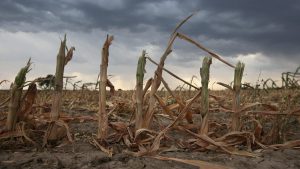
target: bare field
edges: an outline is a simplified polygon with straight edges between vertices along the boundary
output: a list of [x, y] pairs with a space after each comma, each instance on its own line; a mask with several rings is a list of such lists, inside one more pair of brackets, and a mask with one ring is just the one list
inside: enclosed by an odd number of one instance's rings
[[[117, 135], [121, 138], [119, 142], [114, 141], [110, 142], [110, 146], [113, 150], [113, 156], [109, 157], [92, 144], [92, 138], [97, 131], [98, 91], [63, 91], [63, 110], [61, 118], [68, 123], [74, 143], [69, 143], [67, 137], [63, 136], [59, 141], [42, 148], [42, 137], [46, 129], [46, 122], [49, 118], [51, 103], [51, 91], [39, 91], [34, 106], [31, 119], [33, 124], [27, 124], [26, 134], [33, 140], [34, 144], [23, 137], [5, 138], [0, 139], [0, 164], [1, 168], [38, 168], [42, 166], [46, 168], [198, 168], [193, 165], [177, 162], [154, 159], [157, 155], [169, 157], [174, 157], [178, 159], [201, 160], [226, 167], [239, 168], [300, 168], [299, 158], [300, 152], [296, 147], [292, 149], [288, 147], [281, 148], [281, 146], [264, 148], [252, 143], [249, 150], [246, 139], [234, 139], [240, 143], [233, 145], [240, 153], [236, 155], [231, 155], [217, 148], [202, 148], [195, 144], [195, 136], [188, 133], [185, 129], [195, 132], [201, 128], [199, 114], [201, 98], [191, 105], [193, 124], [184, 120], [169, 130], [161, 141], [158, 153], [154, 156], [148, 155], [144, 157], [134, 157], [131, 152], [137, 151], [134, 147], [129, 148], [125, 140], [126, 133], [121, 131], [119, 123], [126, 124], [131, 124], [134, 113], [134, 100], [132, 100], [133, 91], [119, 91], [112, 97], [108, 96], [107, 110], [112, 110], [109, 116], [110, 127], [109, 131], [111, 139]], [[261, 114], [256, 110], [263, 110], [267, 112], [266, 108], [262, 108], [258, 105], [251, 110], [248, 110], [242, 118], [244, 125], [242, 130], [255, 133], [257, 128], [251, 122], [251, 118], [256, 118], [263, 127], [260, 135], [262, 142], [264, 137], [270, 136], [275, 120], [285, 125], [278, 126], [278, 135], [266, 138], [262, 144], [269, 146], [300, 139], [300, 127], [298, 115], [287, 117], [285, 115]], [[267, 92], [263, 90], [242, 90], [241, 95], [241, 105], [246, 105], [250, 102], [258, 102], [275, 106], [279, 109], [287, 108], [287, 98], [291, 104], [291, 108], [300, 106], [300, 90], [271, 90]], [[210, 101], [210, 117], [209, 121], [210, 127], [209, 133], [210, 138], [218, 138], [230, 131], [231, 113], [222, 111], [218, 105], [222, 103], [222, 107], [231, 106], [230, 90], [210, 91], [213, 96], [218, 97], [218, 101], [211, 96]], [[158, 105], [156, 112], [152, 129], [157, 132], [164, 129], [173, 120]], [[194, 95], [197, 91], [175, 91], [176, 95], [185, 100]], [[166, 91], [159, 91], [159, 95], [170, 105], [175, 104]], [[1, 125], [5, 125], [5, 119], [8, 106], [1, 107]], [[9, 96], [9, 91], [0, 91], [1, 101]], [[178, 110], [174, 109], [174, 115], [178, 114]], [[245, 154], [244, 151], [249, 152], [254, 154]]]

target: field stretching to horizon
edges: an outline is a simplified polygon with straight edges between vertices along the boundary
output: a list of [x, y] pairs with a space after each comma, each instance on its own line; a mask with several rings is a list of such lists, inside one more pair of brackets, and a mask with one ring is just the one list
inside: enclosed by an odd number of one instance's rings
[[[11, 84], [9, 89], [0, 90], [0, 168], [145, 168], [199, 168], [203, 169], [258, 168], [266, 169], [273, 168], [300, 168], [300, 66], [281, 74], [281, 82], [268, 78], [264, 79], [258, 78], [256, 83], [244, 82], [246, 62], [237, 61], [233, 63], [207, 47], [180, 29], [190, 18], [195, 17], [196, 11], [179, 22], [170, 35], [159, 60], [150, 57], [146, 48], [140, 52], [140, 56], [136, 61], [136, 69], [133, 90], [116, 89], [110, 78], [109, 73], [111, 47], [117, 39], [108, 34], [103, 41], [100, 57], [98, 78], [93, 82], [83, 82], [75, 76], [65, 76], [65, 70], [71, 65], [77, 51], [69, 42], [70, 37], [65, 34], [59, 43], [56, 58], [55, 73], [28, 79], [28, 75], [34, 68], [31, 63], [40, 64], [30, 58], [25, 58], [23, 67], [18, 68], [13, 81], [9, 81], [1, 76], [0, 85]], [[198, 72], [201, 85], [194, 83], [196, 76], [192, 75], [189, 81], [184, 80], [177, 72], [168, 70], [164, 65], [171, 59], [169, 55], [176, 50], [175, 44], [180, 39], [183, 47], [191, 45], [204, 53]], [[228, 74], [228, 79], [234, 79], [231, 83], [221, 82], [214, 82], [213, 86], [220, 86], [223, 90], [211, 90], [208, 85], [213, 77], [211, 71], [214, 67], [215, 62], [231, 70], [233, 74]], [[167, 79], [166, 74], [182, 84], [171, 88], [173, 81]], [[149, 64], [155, 67], [154, 71], [145, 70]], [[150, 78], [145, 78], [146, 71]]]

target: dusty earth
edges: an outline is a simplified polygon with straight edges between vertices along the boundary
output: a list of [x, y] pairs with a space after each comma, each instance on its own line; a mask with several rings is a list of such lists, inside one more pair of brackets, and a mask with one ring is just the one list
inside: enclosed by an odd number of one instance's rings
[[[91, 169], [95, 168], [104, 169], [153, 169], [172, 169], [195, 168], [200, 168], [191, 165], [178, 162], [157, 160], [151, 157], [135, 157], [123, 152], [120, 147], [119, 153], [114, 154], [112, 158], [107, 157], [107, 155], [92, 145], [86, 140], [97, 130], [97, 123], [93, 121], [86, 121], [81, 123], [75, 122], [70, 123], [71, 130], [74, 135], [74, 145], [63, 141], [60, 147], [50, 147], [42, 149], [38, 149], [30, 144], [20, 144], [20, 140], [8, 140], [0, 144], [0, 169], [21, 168], [46, 168], [73, 168], [83, 169], [87, 168]], [[209, 152], [203, 152], [187, 151], [174, 148], [160, 154], [160, 156], [173, 157], [184, 159], [188, 159], [201, 160], [212, 163], [237, 169], [251, 169], [255, 168], [266, 169], [296, 169], [300, 168], [300, 150], [293, 149], [277, 150], [278, 151], [270, 150], [261, 151], [261, 157], [253, 158], [230, 155], [219, 152], [207, 151]]]
[[[172, 161], [163, 161], [145, 157], [137, 158], [122, 153], [114, 155], [112, 158], [108, 158], [106, 155], [87, 143], [79, 142], [74, 143], [75, 151], [73, 153], [70, 145], [64, 148], [56, 148], [39, 152], [29, 148], [25, 148], [13, 150], [2, 150], [0, 154], [0, 159], [1, 161], [0, 168], [33, 168], [31, 169], [40, 168], [82, 168], [117, 169], [163, 169], [198, 168], [190, 165]], [[266, 169], [296, 169], [300, 168], [300, 159], [299, 161], [300, 151], [294, 150], [285, 150], [281, 151], [264, 151], [262, 158], [251, 158], [236, 156], [231, 156], [224, 154], [220, 154], [212, 152], [170, 152], [161, 154], [162, 156], [175, 157], [186, 159], [198, 159], [234, 168], [239, 169], [251, 169], [255, 168]]]
[[[88, 142], [92, 136], [97, 130], [97, 122], [93, 120], [87, 120], [83, 121], [71, 121], [68, 123], [75, 142], [72, 144], [63, 139], [57, 146], [49, 146], [45, 148], [38, 148], [20, 138], [6, 139], [0, 140], [0, 169], [21, 168], [30, 168], [34, 169], [39, 168], [49, 169], [56, 168], [85, 169], [83, 168], [117, 169], [167, 169], [200, 168], [195, 166], [183, 163], [172, 161], [164, 161], [156, 159], [152, 157], [134, 157], [125, 152], [124, 144], [120, 144], [114, 145], [114, 155], [110, 158], [104, 153]], [[208, 151], [204, 152], [185, 150], [173, 146], [158, 155], [168, 157], [175, 157], [180, 159], [201, 160], [214, 164], [236, 169], [300, 169], [300, 149], [268, 150], [259, 150], [260, 157], [253, 158], [226, 154], [222, 152]], [[94, 116], [97, 111], [78, 110], [68, 111], [69, 116], [81, 115]], [[295, 140], [300, 138], [300, 127], [299, 123], [296, 119], [293, 124]], [[127, 114], [117, 114], [119, 115], [110, 117], [110, 121], [120, 121], [115, 118], [129, 119], [131, 115]], [[174, 136], [174, 133], [169, 134]]]

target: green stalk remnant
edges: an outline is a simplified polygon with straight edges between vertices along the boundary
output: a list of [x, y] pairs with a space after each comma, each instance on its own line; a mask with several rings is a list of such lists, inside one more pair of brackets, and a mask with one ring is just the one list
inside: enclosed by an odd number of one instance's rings
[[233, 100], [233, 113], [234, 111], [232, 118], [232, 131], [239, 131], [240, 129], [240, 110], [239, 112], [240, 106], [240, 97], [241, 83], [243, 75], [245, 64], [240, 62], [238, 62], [235, 69], [234, 78], [234, 84], [233, 89], [234, 93]]
[[139, 57], [137, 68], [136, 77], [136, 112], [135, 125], [135, 129], [137, 130], [141, 128], [142, 128], [143, 120], [144, 116], [143, 111], [143, 94], [144, 96], [143, 87], [143, 83], [145, 70], [146, 60], [145, 54], [146, 54], [145, 50], [143, 50], [142, 54], [143, 55]]
[[107, 137], [108, 133], [108, 116], [106, 110], [106, 94], [107, 76], [107, 72], [109, 53], [109, 46], [111, 45], [113, 38], [113, 36], [111, 36], [107, 35], [107, 37], [102, 49], [102, 56], [100, 68], [100, 74], [99, 93], [99, 119], [98, 128], [97, 139], [103, 140]]
[[209, 98], [208, 100], [209, 94], [208, 88], [209, 80], [209, 74], [210, 66], [212, 62], [212, 58], [208, 56], [206, 56], [203, 60], [202, 64], [202, 68], [200, 68], [200, 72], [202, 88], [201, 99], [201, 108], [200, 112], [202, 117], [202, 121], [201, 126], [199, 133], [202, 134], [208, 134], [208, 121], [209, 103]]
[[26, 80], [26, 74], [30, 71], [31, 59], [29, 59], [26, 66], [20, 69], [20, 70], [16, 77], [11, 89], [11, 97], [9, 105], [9, 111], [8, 113], [6, 126], [9, 131], [14, 130], [16, 122], [17, 122], [17, 115], [20, 110], [21, 100], [23, 87]]

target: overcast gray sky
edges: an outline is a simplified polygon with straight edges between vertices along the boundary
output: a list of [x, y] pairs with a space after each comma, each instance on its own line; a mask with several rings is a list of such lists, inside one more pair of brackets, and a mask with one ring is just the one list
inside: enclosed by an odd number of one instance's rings
[[[190, 0], [183, 1], [177, 0], [154, 0], [150, 1], [140, 0], [58, 0], [54, 1], [30, 0], [0, 0], [0, 80], [6, 79], [12, 81], [16, 73], [26, 62], [30, 56], [33, 62], [33, 68], [28, 76], [28, 80], [55, 73], [55, 62], [60, 40], [67, 32], [67, 45], [76, 47], [73, 60], [65, 67], [65, 75], [77, 75], [76, 81], [81, 80], [88, 82], [95, 82], [99, 71], [101, 47], [107, 34], [112, 34], [115, 38], [110, 49], [109, 75], [114, 75], [111, 79], [117, 88], [130, 89], [135, 88], [135, 73], [137, 60], [143, 49], [157, 62], [166, 46], [169, 35], [178, 22], [195, 11], [200, 11], [179, 30], [222, 56], [232, 64], [236, 64], [238, 60], [242, 61], [246, 64], [244, 82], [255, 82], [260, 74], [265, 79], [270, 77], [280, 82], [280, 74], [284, 71], [294, 71], [300, 64], [300, 1], [294, 0]], [[195, 47], [179, 39], [175, 43], [173, 52], [168, 58], [164, 66], [188, 81], [195, 74], [198, 78], [197, 84], [199, 85], [199, 69], [202, 63], [203, 56], [208, 55]], [[233, 78], [233, 70], [227, 66], [214, 59], [211, 68], [211, 85], [218, 80], [229, 84]], [[146, 65], [147, 73], [146, 78], [152, 77], [155, 67], [149, 63]], [[173, 87], [182, 84], [164, 74]]]

